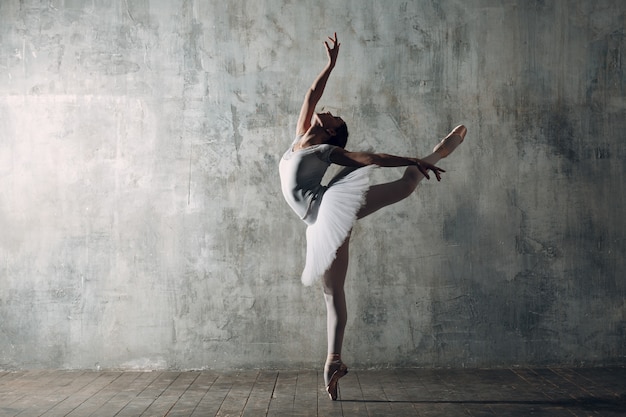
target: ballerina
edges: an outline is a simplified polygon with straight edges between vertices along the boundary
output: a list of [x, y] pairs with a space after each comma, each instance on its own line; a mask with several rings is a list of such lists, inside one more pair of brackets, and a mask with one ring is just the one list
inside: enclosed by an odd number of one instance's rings
[[[349, 134], [345, 121], [329, 112], [315, 113], [315, 107], [321, 98], [330, 75], [336, 64], [340, 46], [336, 33], [324, 43], [328, 59], [327, 63], [306, 93], [297, 122], [295, 139], [282, 157], [279, 166], [282, 192], [289, 206], [307, 225], [306, 233], [307, 247], [305, 267], [301, 277], [303, 284], [308, 286], [321, 279], [327, 314], [327, 358], [324, 368], [326, 390], [332, 400], [337, 400], [338, 380], [348, 373], [348, 369], [341, 359], [341, 353], [347, 317], [347, 311], [344, 286], [348, 266], [350, 234], [355, 221], [408, 197], [423, 178], [430, 179], [429, 170], [439, 182], [444, 170], [434, 165], [441, 159], [446, 157], [463, 141], [467, 131], [463, 125], [457, 126], [435, 146], [432, 153], [423, 159], [368, 152], [351, 152], [345, 149]], [[369, 186], [370, 171], [377, 167], [400, 167], [407, 166], [402, 177], [392, 182]], [[322, 179], [331, 163], [345, 167], [326, 185], [322, 185]]]

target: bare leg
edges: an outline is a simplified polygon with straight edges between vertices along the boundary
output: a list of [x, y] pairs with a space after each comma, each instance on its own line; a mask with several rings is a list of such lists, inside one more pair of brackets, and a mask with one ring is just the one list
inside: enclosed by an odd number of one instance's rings
[[[403, 177], [395, 181], [383, 184], [374, 185], [368, 190], [365, 203], [356, 216], [360, 219], [369, 215], [384, 207], [398, 202], [406, 198], [413, 193], [420, 181], [425, 177], [414, 165], [406, 168]], [[436, 152], [422, 159], [432, 164], [436, 164], [442, 157]]]
[[[426, 177], [414, 166], [409, 166], [405, 171], [403, 177], [398, 180], [388, 183], [373, 186], [368, 190], [365, 203], [357, 215], [359, 219], [369, 215], [384, 207], [398, 202], [404, 199], [413, 193], [420, 181]], [[453, 129], [435, 148], [433, 153], [422, 159], [434, 165], [443, 158], [447, 157], [464, 139], [467, 129], [461, 125]]]
[[344, 287], [349, 260], [349, 241], [350, 237], [349, 235], [337, 251], [336, 257], [330, 267], [323, 276], [323, 289], [327, 312], [327, 350], [328, 356], [324, 368], [325, 386], [332, 400], [337, 399], [337, 380], [347, 373], [347, 368], [341, 361], [341, 353], [344, 335], [347, 319], [347, 310]]
[[326, 302], [327, 314], [327, 322], [328, 342], [327, 351], [328, 355], [341, 353], [343, 339], [345, 327], [347, 320], [347, 311], [344, 288], [349, 258], [349, 241], [350, 237], [341, 245], [337, 251], [336, 257], [330, 267], [323, 276], [323, 282], [324, 298]]

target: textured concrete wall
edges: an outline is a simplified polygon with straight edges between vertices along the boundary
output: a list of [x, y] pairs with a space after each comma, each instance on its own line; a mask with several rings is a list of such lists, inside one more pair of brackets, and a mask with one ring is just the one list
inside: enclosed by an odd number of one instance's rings
[[[350, 314], [344, 354], [349, 364], [364, 366], [504, 366], [515, 365], [626, 363], [626, 229], [625, 164], [626, 98], [624, 68], [626, 6], [622, 0], [556, 1], [436, 1], [142, 0], [2, 0], [0, 8], [0, 368], [198, 368], [319, 366], [325, 354], [325, 317], [320, 287], [303, 288], [298, 279], [304, 260], [304, 227], [281, 199], [277, 171], [278, 159], [291, 140], [303, 93], [326, 60], [321, 40], [338, 30], [343, 50], [322, 104], [348, 120], [353, 148], [370, 148], [391, 153], [424, 155], [455, 123], [464, 122], [470, 131], [465, 145], [441, 166], [448, 170], [442, 183], [425, 182], [414, 196], [359, 223], [353, 234], [352, 257], [347, 286]], [[397, 178], [401, 170], [377, 170], [375, 182]]]

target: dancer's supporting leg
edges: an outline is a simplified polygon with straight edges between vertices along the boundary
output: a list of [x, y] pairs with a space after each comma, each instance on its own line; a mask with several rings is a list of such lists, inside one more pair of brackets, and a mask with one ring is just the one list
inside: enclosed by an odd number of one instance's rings
[[328, 340], [327, 350], [328, 354], [341, 354], [344, 331], [347, 318], [347, 313], [344, 286], [348, 266], [349, 256], [349, 235], [337, 251], [336, 257], [330, 267], [323, 276], [323, 281], [324, 297], [326, 302], [328, 314], [327, 318]]
[[348, 236], [343, 244], [337, 250], [336, 257], [330, 267], [323, 276], [323, 282], [324, 298], [326, 303], [327, 315], [327, 351], [328, 355], [324, 370], [325, 384], [327, 390], [330, 396], [334, 401], [337, 397], [337, 380], [347, 373], [347, 369], [341, 361], [341, 353], [345, 327], [347, 320], [347, 309], [344, 289], [344, 285], [348, 266], [349, 256], [349, 242], [350, 236]]

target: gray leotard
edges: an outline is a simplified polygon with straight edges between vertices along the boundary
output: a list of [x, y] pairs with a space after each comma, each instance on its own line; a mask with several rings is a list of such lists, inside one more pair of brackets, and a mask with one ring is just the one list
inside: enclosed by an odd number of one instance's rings
[[305, 267], [300, 280], [306, 285], [312, 285], [329, 268], [336, 255], [336, 251], [349, 235], [357, 218], [357, 214], [365, 200], [366, 193], [369, 188], [369, 173], [375, 166], [371, 165], [359, 168], [350, 168], [346, 167], [331, 179], [327, 186], [322, 185], [322, 180], [331, 163], [330, 156], [336, 147], [328, 144], [315, 145], [294, 152], [293, 147], [300, 138], [298, 137], [284, 154], [279, 165], [282, 192], [288, 204], [307, 225], [306, 234], [307, 246]]
[[320, 203], [326, 187], [321, 184], [323, 176], [331, 163], [330, 155], [336, 147], [328, 144], [315, 145], [293, 152], [293, 147], [300, 138], [298, 137], [284, 154], [279, 165], [279, 170], [283, 195], [289, 205], [299, 217], [309, 225], [315, 223]]

